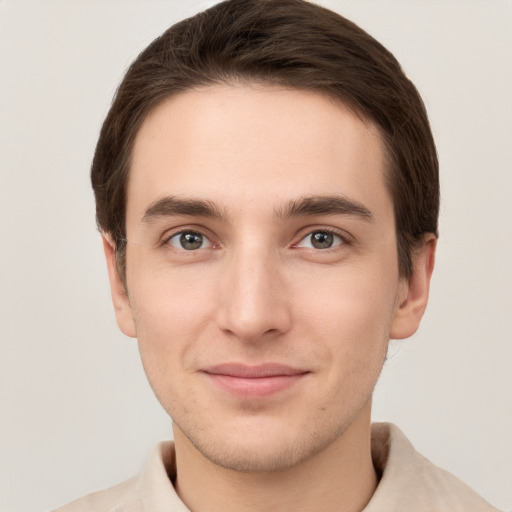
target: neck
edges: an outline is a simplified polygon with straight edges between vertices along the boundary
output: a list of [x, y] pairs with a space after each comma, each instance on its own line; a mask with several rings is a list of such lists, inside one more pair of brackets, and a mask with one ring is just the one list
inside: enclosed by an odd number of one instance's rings
[[343, 434], [324, 450], [298, 465], [282, 471], [270, 473], [243, 473], [221, 467], [208, 460], [194, 448], [178, 427], [174, 426], [177, 468], [176, 491], [182, 500], [192, 512], [207, 510], [211, 512], [257, 512], [271, 510], [278, 512], [302, 512], [314, 510], [327, 512], [343, 510], [347, 512], [361, 512], [375, 491], [377, 480], [371, 457], [370, 428], [370, 404], [367, 404]]

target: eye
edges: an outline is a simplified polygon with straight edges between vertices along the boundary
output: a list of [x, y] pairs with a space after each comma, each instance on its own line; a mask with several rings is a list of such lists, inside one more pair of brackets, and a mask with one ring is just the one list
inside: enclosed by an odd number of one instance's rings
[[190, 251], [207, 248], [212, 246], [210, 240], [203, 235], [199, 233], [191, 231], [186, 231], [184, 232], [176, 233], [167, 240], [168, 244], [178, 249]]
[[327, 249], [338, 246], [344, 243], [345, 241], [342, 236], [336, 234], [329, 231], [322, 231], [321, 230], [310, 233], [299, 242], [296, 246], [300, 247], [316, 249]]

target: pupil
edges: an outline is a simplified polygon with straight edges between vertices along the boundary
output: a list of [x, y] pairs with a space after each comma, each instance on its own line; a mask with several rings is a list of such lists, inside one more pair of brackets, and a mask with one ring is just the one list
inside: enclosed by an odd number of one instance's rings
[[187, 250], [191, 250], [200, 248], [202, 244], [203, 240], [202, 239], [202, 235], [191, 233], [183, 233], [180, 237], [180, 242], [183, 248]]
[[315, 248], [322, 249], [330, 248], [333, 243], [333, 236], [331, 233], [317, 232], [312, 234], [312, 244]]

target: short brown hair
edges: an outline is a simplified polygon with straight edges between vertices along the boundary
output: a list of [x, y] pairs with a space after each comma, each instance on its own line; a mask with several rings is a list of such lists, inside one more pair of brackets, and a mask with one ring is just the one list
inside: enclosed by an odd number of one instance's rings
[[405, 75], [395, 57], [372, 37], [352, 22], [327, 9], [303, 0], [227, 0], [172, 26], [145, 49], [131, 65], [119, 87], [100, 133], [92, 165], [91, 178], [96, 200], [96, 213], [99, 229], [113, 237], [121, 278], [125, 278], [126, 192], [132, 148], [136, 134], [150, 111], [171, 95], [199, 86], [238, 82], [261, 82], [323, 93], [340, 100], [360, 116], [373, 122], [380, 128], [389, 161], [388, 184], [393, 201], [397, 236], [398, 262], [400, 275], [407, 278], [411, 276], [414, 249], [420, 244], [425, 233], [438, 234], [439, 186], [437, 155], [425, 107], [415, 87]]

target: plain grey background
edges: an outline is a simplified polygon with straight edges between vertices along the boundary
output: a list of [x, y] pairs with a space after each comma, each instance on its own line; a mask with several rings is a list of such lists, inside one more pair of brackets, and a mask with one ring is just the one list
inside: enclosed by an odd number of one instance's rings
[[[91, 491], [110, 486], [138, 472], [153, 444], [171, 435], [170, 420], [160, 409], [145, 380], [134, 341], [123, 337], [115, 325], [99, 236], [95, 230], [93, 197], [89, 184], [88, 171], [98, 132], [116, 87], [129, 63], [148, 43], [172, 23], [216, 2], [161, 0], [0, 0], [0, 408], [0, 510], [21, 512], [50, 509]], [[374, 397], [374, 419], [396, 422], [424, 455], [462, 478], [496, 506], [512, 511], [512, 65], [512, 2], [503, 0], [327, 0], [320, 2], [361, 25], [394, 53], [422, 93], [428, 108], [440, 156], [442, 179], [441, 236], [429, 307], [421, 329], [412, 339], [391, 345], [390, 355]]]

